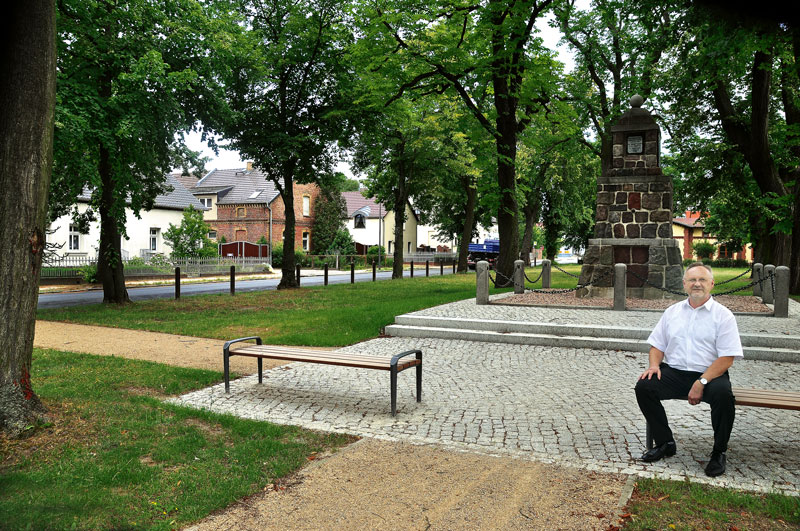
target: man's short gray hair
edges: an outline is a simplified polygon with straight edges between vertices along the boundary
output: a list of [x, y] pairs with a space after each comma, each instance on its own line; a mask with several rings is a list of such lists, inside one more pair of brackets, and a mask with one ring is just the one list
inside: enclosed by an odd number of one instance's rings
[[693, 268], [700, 267], [704, 268], [710, 273], [712, 280], [714, 276], [711, 267], [704, 263], [697, 261], [699, 262], [694, 262], [689, 265], [686, 269], [684, 273], [684, 280], [686, 277], [687, 272]]

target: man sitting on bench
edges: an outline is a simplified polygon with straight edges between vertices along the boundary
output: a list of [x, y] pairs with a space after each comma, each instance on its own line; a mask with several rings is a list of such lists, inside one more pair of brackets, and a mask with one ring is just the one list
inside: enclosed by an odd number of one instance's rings
[[725, 472], [727, 447], [735, 416], [735, 401], [727, 371], [737, 357], [744, 357], [735, 319], [731, 311], [714, 300], [710, 295], [714, 282], [711, 268], [698, 262], [690, 265], [684, 273], [683, 284], [688, 296], [687, 300], [673, 305], [666, 310], [649, 337], [649, 368], [640, 376], [635, 388], [638, 404], [652, 430], [655, 446], [644, 454], [641, 459], [646, 462], [653, 462], [676, 454], [676, 446], [661, 400], [687, 398], [690, 405], [696, 405], [702, 401], [711, 404], [711, 419], [714, 432], [714, 447], [704, 472], [709, 476], [719, 476]]

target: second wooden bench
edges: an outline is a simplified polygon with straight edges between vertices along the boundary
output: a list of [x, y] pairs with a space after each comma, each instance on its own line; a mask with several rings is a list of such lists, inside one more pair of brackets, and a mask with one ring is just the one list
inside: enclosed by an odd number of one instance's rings
[[[282, 360], [334, 365], [370, 369], [384, 370], [390, 372], [391, 414], [396, 416], [397, 374], [406, 369], [416, 366], [416, 401], [421, 402], [422, 380], [422, 352], [418, 350], [411, 350], [397, 354], [392, 357], [306, 349], [291, 347], [282, 347], [263, 345], [260, 337], [252, 336], [232, 340], [225, 343], [223, 349], [225, 392], [230, 393], [230, 381], [229, 360], [231, 356], [245, 356], [257, 358], [258, 366], [258, 382], [263, 383], [262, 370], [262, 362], [263, 358]], [[251, 340], [255, 340], [257, 344], [247, 344], [233, 349], [229, 348], [234, 344]], [[415, 354], [414, 358], [407, 357]]]

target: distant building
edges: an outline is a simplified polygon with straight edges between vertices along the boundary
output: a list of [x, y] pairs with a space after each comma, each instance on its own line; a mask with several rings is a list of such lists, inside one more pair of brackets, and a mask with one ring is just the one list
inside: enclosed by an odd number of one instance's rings
[[[705, 225], [698, 212], [686, 211], [683, 216], [673, 218], [672, 223], [673, 238], [677, 240], [684, 260], [696, 258], [693, 248], [694, 244], [701, 241], [706, 241], [715, 245], [719, 244], [716, 237], [705, 230]], [[750, 244], [748, 244], [739, 249], [730, 249], [725, 246], [718, 246], [715, 258], [724, 258], [741, 259], [751, 261], [753, 260], [753, 250]]]
[[[343, 192], [342, 195], [346, 202], [348, 219], [346, 226], [357, 246], [358, 254], [364, 254], [368, 248], [379, 244], [383, 246], [388, 254], [392, 254], [395, 250], [394, 233], [394, 212], [379, 203], [373, 198], [366, 198], [359, 192]], [[417, 250], [417, 232], [418, 218], [408, 201], [406, 207], [406, 220], [403, 227], [404, 241], [404, 253], [410, 253]]]
[[[263, 237], [270, 243], [282, 243], [286, 220], [283, 201], [274, 183], [249, 162], [246, 168], [219, 170], [213, 170], [197, 182], [190, 191], [206, 209], [203, 220], [211, 227], [210, 238], [218, 240], [224, 237], [227, 242], [244, 241], [255, 243]], [[293, 184], [295, 221], [295, 248], [307, 251], [311, 248], [314, 204], [321, 191], [316, 184], [295, 184]]]
[[[125, 223], [127, 238], [121, 238], [122, 259], [137, 257], [147, 258], [154, 254], [170, 254], [172, 250], [169, 244], [162, 237], [171, 224], [179, 226], [183, 218], [183, 211], [190, 206], [202, 211], [205, 207], [188, 191], [174, 175], [170, 173], [167, 177], [167, 183], [171, 190], [156, 197], [153, 209], [140, 212], [140, 217], [135, 216], [130, 208], [126, 208], [126, 218]], [[82, 233], [72, 221], [71, 215], [67, 214], [50, 223], [48, 242], [61, 247], [54, 253], [60, 257], [70, 257], [94, 259], [98, 253], [100, 234], [99, 213], [96, 221], [90, 223], [88, 232]], [[91, 193], [90, 188], [85, 188], [76, 201], [76, 207], [81, 214], [89, 210]]]

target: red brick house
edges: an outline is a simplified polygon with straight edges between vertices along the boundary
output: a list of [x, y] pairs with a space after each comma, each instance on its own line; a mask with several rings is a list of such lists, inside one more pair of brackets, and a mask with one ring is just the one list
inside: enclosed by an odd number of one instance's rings
[[[218, 240], [224, 236], [226, 241], [245, 241], [255, 243], [263, 237], [270, 243], [282, 243], [285, 226], [285, 205], [273, 182], [267, 179], [263, 173], [249, 163], [246, 169], [213, 170], [201, 179], [189, 190], [209, 209], [204, 214], [204, 220], [211, 227], [210, 238]], [[314, 206], [320, 191], [316, 184], [294, 184], [295, 248], [308, 251], [311, 246]]]

